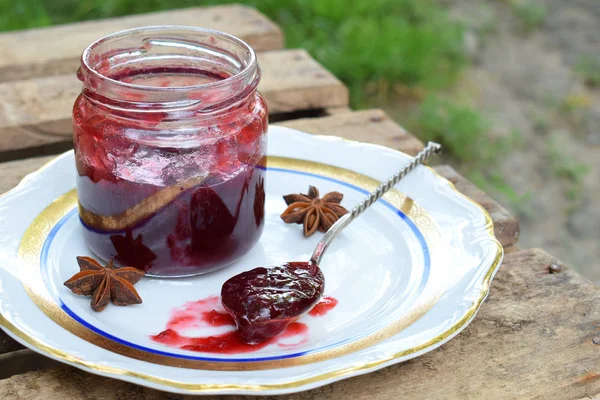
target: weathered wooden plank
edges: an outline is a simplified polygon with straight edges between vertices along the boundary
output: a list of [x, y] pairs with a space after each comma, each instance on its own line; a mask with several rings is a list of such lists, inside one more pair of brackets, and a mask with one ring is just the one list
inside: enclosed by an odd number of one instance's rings
[[439, 173], [453, 183], [460, 192], [473, 199], [487, 210], [493, 220], [495, 236], [503, 246], [510, 246], [517, 242], [520, 230], [518, 220], [511, 215], [506, 209], [480, 189], [470, 182], [448, 165], [441, 165], [433, 168]]
[[349, 102], [349, 92], [342, 82], [312, 58], [305, 50], [295, 49], [296, 50], [272, 51], [259, 53], [258, 58], [262, 71], [262, 78], [259, 86], [259, 90], [266, 100], [271, 114], [301, 110], [322, 109], [337, 107], [348, 106]]
[[347, 139], [373, 143], [400, 150], [410, 155], [414, 155], [423, 148], [423, 143], [389, 118], [383, 111], [376, 109], [351, 112], [339, 112], [327, 117], [319, 118], [305, 118], [281, 122], [276, 124], [314, 134], [339, 136]]
[[339, 107], [334, 107], [328, 108], [324, 110], [325, 115], [323, 116], [328, 116], [340, 114], [345, 113], [352, 112], [352, 109], [348, 106], [343, 106]]
[[[593, 343], [592, 338], [600, 332], [600, 288], [566, 267], [558, 260], [538, 248], [508, 254], [492, 285], [490, 296], [471, 325], [453, 340], [432, 352], [403, 364], [306, 392], [277, 398], [294, 400], [323, 399], [362, 399], [395, 400], [421, 398], [438, 399], [490, 398], [495, 399], [595, 399], [600, 390], [600, 346]], [[113, 398], [117, 392], [120, 398], [133, 398], [141, 400], [178, 399], [193, 399], [194, 397], [171, 395], [130, 384], [96, 376], [68, 367], [36, 372], [31, 372], [0, 381], [0, 393], [9, 399], [46, 400], [69, 398], [103, 399]], [[562, 265], [562, 272], [548, 273], [551, 264]], [[210, 399], [242, 399], [242, 397], [214, 396]], [[274, 397], [256, 397], [266, 400]]]
[[79, 57], [86, 46], [101, 37], [120, 30], [143, 26], [171, 24], [169, 25], [186, 25], [210, 28], [230, 33], [246, 41], [257, 51], [273, 50], [283, 48], [283, 35], [279, 27], [269, 19], [252, 8], [240, 5], [225, 5], [213, 7], [199, 7], [77, 23], [38, 29], [5, 33], [0, 34], [0, 81], [19, 80], [33, 77], [66, 74], [74, 74], [79, 64]]
[[[0, 161], [36, 156], [64, 150], [69, 147], [72, 133], [71, 116], [73, 103], [82, 87], [74, 74], [54, 76], [0, 83]], [[304, 50], [284, 50], [259, 53], [263, 75], [259, 89], [266, 99], [271, 113], [276, 113], [323, 108], [344, 106], [348, 105], [348, 92], [345, 86], [329, 72], [321, 66]]]
[[512, 245], [508, 246], [505, 246], [504, 249], [504, 253], [507, 254], [512, 253], [518, 251], [520, 251], [519, 247], [516, 245]]
[[[31, 350], [30, 349], [22, 349], [5, 354], [0, 354], [0, 364], [3, 368], [0, 368], [0, 380], [8, 378], [14, 375], [21, 374], [36, 370], [52, 368], [57, 368], [63, 366], [57, 361], [53, 360]], [[0, 393], [0, 398], [5, 399], [2, 393]]]
[[23, 347], [23, 346], [18, 343], [8, 336], [4, 331], [0, 331], [0, 355], [16, 351], [24, 348]]

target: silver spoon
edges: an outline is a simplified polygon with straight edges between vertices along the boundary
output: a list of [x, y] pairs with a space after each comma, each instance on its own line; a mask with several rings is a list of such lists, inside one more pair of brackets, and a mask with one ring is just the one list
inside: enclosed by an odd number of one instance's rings
[[441, 145], [434, 142], [429, 142], [426, 147], [417, 154], [410, 162], [394, 175], [389, 178], [357, 205], [347, 214], [343, 216], [333, 225], [329, 229], [317, 245], [310, 259], [310, 262], [319, 265], [324, 253], [335, 238], [339, 235], [342, 230], [393, 187], [403, 178], [420, 164], [433, 154], [438, 154], [441, 150]]
[[255, 268], [232, 277], [222, 285], [221, 300], [224, 307], [236, 322], [240, 336], [247, 343], [259, 343], [280, 334], [293, 322], [309, 311], [320, 301], [324, 291], [324, 277], [319, 265], [325, 252], [333, 240], [354, 220], [379, 199], [411, 171], [433, 154], [440, 153], [441, 145], [430, 141], [427, 146], [421, 151], [406, 165], [371, 193], [348, 213], [333, 224], [316, 246], [309, 262], [291, 262], [276, 266]]

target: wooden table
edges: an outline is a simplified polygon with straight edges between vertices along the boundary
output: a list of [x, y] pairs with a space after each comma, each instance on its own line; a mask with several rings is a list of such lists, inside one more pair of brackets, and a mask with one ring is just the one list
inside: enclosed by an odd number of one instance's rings
[[[455, 339], [422, 357], [366, 375], [353, 378], [303, 393], [282, 397], [288, 399], [342, 399], [487, 398], [592, 399], [600, 393], [600, 289], [540, 249], [518, 250], [515, 246], [519, 233], [518, 220], [446, 164], [435, 169], [489, 211], [495, 223], [495, 232], [508, 254], [492, 285], [490, 296], [471, 325]], [[229, 32], [249, 42], [259, 53], [263, 76], [259, 89], [268, 100], [271, 122], [317, 134], [333, 135], [385, 145], [413, 155], [423, 147], [422, 143], [378, 110], [351, 111], [348, 107], [348, 91], [340, 81], [302, 49], [283, 49], [283, 33], [274, 23], [253, 9], [237, 5], [196, 8], [74, 24], [0, 35], [0, 193], [11, 189], [28, 173], [32, 172], [58, 153], [71, 147], [71, 106], [81, 87], [75, 76], [80, 54], [86, 45], [104, 34], [131, 27], [165, 23], [204, 26]], [[185, 398], [90, 374], [55, 362], [23, 348], [0, 331], [0, 399], [164, 399]]]

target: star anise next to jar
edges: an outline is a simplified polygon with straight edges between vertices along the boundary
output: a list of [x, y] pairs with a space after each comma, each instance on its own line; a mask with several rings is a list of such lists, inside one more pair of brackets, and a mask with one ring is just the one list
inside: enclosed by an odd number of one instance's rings
[[320, 199], [318, 189], [313, 186], [309, 186], [308, 194], [290, 194], [283, 197], [288, 207], [280, 216], [285, 223], [292, 223], [303, 224], [304, 228], [304, 236], [310, 236], [318, 230], [325, 233], [339, 218], [348, 212], [344, 207], [340, 205], [343, 198], [343, 194], [334, 191], [326, 194]]
[[117, 306], [125, 306], [133, 304], [139, 304], [143, 301], [133, 285], [139, 281], [145, 274], [144, 272], [132, 267], [128, 267], [116, 268], [112, 260], [105, 266], [103, 266], [95, 260], [89, 257], [78, 256], [77, 259], [80, 271], [64, 283], [73, 293], [80, 295], [92, 295], [91, 308], [96, 311], [103, 311], [110, 301]]

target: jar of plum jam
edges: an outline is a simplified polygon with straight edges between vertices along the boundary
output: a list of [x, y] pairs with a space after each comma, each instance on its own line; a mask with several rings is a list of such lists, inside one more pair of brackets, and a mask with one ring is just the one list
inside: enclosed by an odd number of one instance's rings
[[84, 86], [73, 108], [74, 140], [79, 208], [85, 242], [96, 255], [105, 260], [115, 259], [118, 263], [142, 269], [152, 276], [169, 277], [196, 275], [223, 267], [240, 258], [254, 246], [261, 235], [264, 223], [266, 134], [268, 120], [266, 103], [257, 90], [260, 72], [254, 51], [240, 39], [218, 31], [189, 27], [165, 26], [138, 28], [109, 35], [85, 48], [78, 75]]

